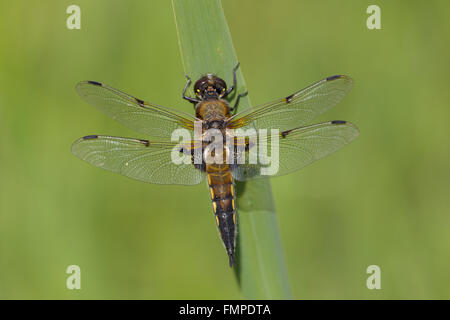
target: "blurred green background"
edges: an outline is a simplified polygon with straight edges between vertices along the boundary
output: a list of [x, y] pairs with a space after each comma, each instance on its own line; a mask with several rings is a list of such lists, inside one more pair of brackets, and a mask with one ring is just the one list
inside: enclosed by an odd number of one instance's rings
[[[76, 138], [89, 134], [101, 134], [145, 138], [99, 113], [76, 94], [74, 86], [80, 80], [98, 80], [148, 101], [193, 113], [192, 106], [181, 99], [181, 90], [185, 82], [171, 4], [168, 0], [148, 1], [19, 1], [0, 3], [0, 298], [117, 299], [233, 299], [241, 297], [233, 272], [228, 266], [226, 254], [217, 232], [207, 189], [203, 184], [196, 187], [148, 185], [90, 166], [71, 154], [70, 146]], [[350, 120], [360, 128], [360, 137], [348, 147], [294, 174], [274, 179], [272, 185], [293, 296], [297, 299], [362, 299], [450, 298], [450, 174], [449, 85], [450, 29], [448, 1], [312, 1], [224, 0], [223, 4], [235, 46], [252, 101], [255, 105], [287, 95], [327, 76], [344, 73], [355, 79], [354, 89], [339, 105], [316, 121], [337, 119]], [[80, 265], [82, 274], [82, 290], [66, 290], [66, 267], [73, 264]], [[81, 30], [68, 30], [66, 9], [71, 3], [81, 6]], [[382, 30], [368, 30], [366, 8], [371, 4], [380, 5]], [[368, 290], [366, 268], [373, 264], [381, 266], [381, 290]]]

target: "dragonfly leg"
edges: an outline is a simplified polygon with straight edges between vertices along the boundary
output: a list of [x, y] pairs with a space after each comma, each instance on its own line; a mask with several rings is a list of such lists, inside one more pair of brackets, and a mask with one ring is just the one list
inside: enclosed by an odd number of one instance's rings
[[240, 63], [238, 62], [236, 66], [233, 69], [233, 83], [232, 85], [226, 92], [223, 96], [222, 98], [224, 98], [230, 94], [236, 87], [237, 83], [237, 77], [236, 72], [239, 67]]
[[191, 78], [187, 75], [185, 74], [187, 81], [184, 88], [183, 93], [182, 95], [183, 99], [187, 100], [192, 103], [195, 104], [199, 103], [201, 101], [198, 99], [192, 98], [186, 95], [187, 88], [188, 88], [191, 82]]
[[248, 93], [248, 91], [244, 91], [246, 92], [239, 94], [235, 102], [233, 107], [231, 108], [230, 109], [230, 113], [231, 111], [234, 115], [237, 111], [238, 105], [241, 97], [243, 97], [247, 95]]

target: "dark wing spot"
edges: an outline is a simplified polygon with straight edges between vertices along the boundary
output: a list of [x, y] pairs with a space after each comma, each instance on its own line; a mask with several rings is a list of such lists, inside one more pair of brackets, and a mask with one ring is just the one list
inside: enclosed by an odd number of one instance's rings
[[144, 105], [144, 101], [140, 99], [136, 98], [135, 99], [140, 106], [143, 107]]
[[341, 120], [335, 120], [330, 122], [332, 123], [330, 124], [334, 124], [338, 125], [342, 124], [346, 124], [348, 122]]
[[103, 85], [99, 82], [93, 81], [88, 81], [88, 83], [94, 85], [98, 86], [102, 86]]
[[150, 144], [148, 140], [139, 140], [139, 142], [143, 144], [144, 144], [147, 148]]
[[285, 101], [288, 103], [290, 103], [295, 94], [296, 93], [292, 94], [285, 98]]
[[330, 81], [343, 77], [341, 75], [333, 75], [335, 76], [331, 76], [325, 79], [328, 81]]
[[179, 150], [179, 152], [185, 155], [188, 155], [193, 156], [194, 154], [194, 149], [189, 149], [185, 147], [181, 147]]
[[89, 136], [84, 136], [83, 138], [84, 140], [97, 139], [98, 137], [98, 135], [87, 135]]
[[284, 138], [293, 130], [287, 130], [283, 132], [281, 132], [281, 137]]

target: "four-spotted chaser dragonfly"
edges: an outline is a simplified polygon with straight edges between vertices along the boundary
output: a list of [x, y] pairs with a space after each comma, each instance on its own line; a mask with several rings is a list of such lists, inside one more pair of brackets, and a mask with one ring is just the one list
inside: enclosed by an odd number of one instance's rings
[[[200, 141], [193, 141], [180, 148], [180, 144], [170, 138], [174, 130], [182, 128], [193, 131], [195, 121], [201, 121], [201, 130], [215, 129], [220, 131], [224, 137], [230, 132], [237, 128], [278, 129], [279, 166], [275, 176], [281, 176], [299, 169], [343, 147], [358, 136], [358, 129], [352, 124], [346, 121], [337, 120], [311, 125], [306, 124], [335, 105], [348, 93], [352, 86], [351, 78], [344, 75], [331, 76], [284, 98], [236, 113], [240, 98], [247, 93], [239, 94], [232, 109], [225, 98], [236, 88], [236, 73], [239, 63], [233, 70], [233, 84], [228, 90], [225, 81], [213, 74], [208, 74], [200, 78], [194, 85], [195, 98], [186, 96], [186, 91], [192, 80], [188, 77], [183, 92], [183, 98], [195, 104], [195, 116], [144, 101], [101, 83], [93, 81], [80, 82], [75, 88], [83, 99], [102, 112], [126, 126], [150, 137], [150, 140], [127, 138], [99, 135], [89, 135], [75, 141], [71, 151], [78, 157], [92, 165], [124, 175], [131, 178], [149, 183], [162, 184], [195, 185], [201, 183], [206, 176], [218, 230], [227, 251], [230, 267], [235, 263], [236, 215], [236, 199], [234, 180], [243, 181], [263, 177], [259, 172], [262, 165], [257, 163], [212, 163], [201, 156], [201, 162], [194, 163], [193, 158], [194, 149], [207, 147], [210, 142]], [[193, 157], [191, 162], [173, 163], [171, 156], [173, 149]], [[242, 152], [249, 153], [254, 147], [247, 136], [243, 143]], [[231, 150], [227, 149], [223, 154], [228, 154]]]

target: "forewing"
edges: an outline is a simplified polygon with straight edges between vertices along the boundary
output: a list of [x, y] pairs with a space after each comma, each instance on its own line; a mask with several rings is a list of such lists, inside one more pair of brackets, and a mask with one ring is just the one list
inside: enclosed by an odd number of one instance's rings
[[[275, 176], [281, 176], [300, 169], [315, 161], [320, 159], [340, 149], [355, 139], [358, 135], [358, 129], [351, 123], [344, 121], [332, 121], [328, 122], [290, 130], [277, 134], [277, 139], [273, 139], [279, 143], [272, 142], [272, 137], [269, 132], [267, 139], [267, 148], [268, 152], [265, 153], [275, 161], [274, 154], [270, 152], [271, 148], [279, 146], [278, 159], [278, 170], [270, 175], [262, 175], [262, 169], [267, 168], [267, 165], [262, 165], [258, 154], [258, 163], [254, 164], [243, 164], [234, 166], [232, 170], [233, 177], [237, 180], [244, 181], [256, 178], [265, 178]], [[251, 148], [246, 152], [245, 159], [249, 159], [248, 153], [253, 149]], [[261, 143], [259, 140], [257, 148], [261, 148]]]
[[165, 138], [169, 138], [174, 130], [180, 128], [193, 129], [193, 122], [196, 118], [188, 114], [179, 111], [148, 103], [101, 83], [92, 81], [87, 81], [77, 84], [76, 89], [80, 96], [93, 106], [103, 113], [111, 117], [127, 127], [152, 137]]
[[233, 116], [229, 121], [227, 127], [231, 129], [252, 126], [256, 128], [271, 129], [279, 129], [281, 132], [293, 128], [298, 128], [307, 124], [316, 117], [334, 106], [348, 93], [352, 86], [352, 79], [344, 75], [339, 75], [326, 78], [285, 98], [252, 108], [249, 108]]
[[204, 176], [203, 172], [195, 168], [193, 164], [175, 164], [172, 160], [171, 151], [179, 145], [174, 142], [151, 142], [147, 140], [142, 140], [116, 137], [92, 135], [81, 138], [74, 142], [72, 146], [72, 151], [76, 156], [89, 163], [97, 167], [121, 174], [134, 179], [149, 183], [160, 184], [194, 185], [199, 183], [203, 180]]

